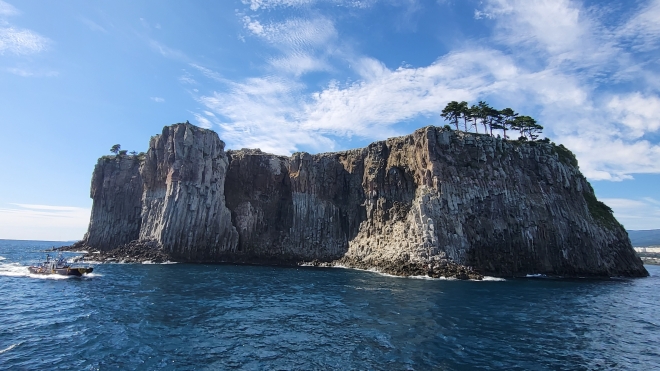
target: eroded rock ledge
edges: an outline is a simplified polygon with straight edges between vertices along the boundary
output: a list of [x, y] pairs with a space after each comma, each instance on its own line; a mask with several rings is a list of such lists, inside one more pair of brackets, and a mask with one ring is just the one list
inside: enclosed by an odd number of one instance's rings
[[89, 231], [81, 242], [87, 249], [105, 252], [132, 242], [156, 241], [168, 258], [184, 262], [227, 262], [265, 264], [335, 264], [399, 275], [426, 275], [477, 279], [482, 276], [523, 276], [527, 274], [603, 277], [648, 275], [623, 229], [606, 206], [598, 201], [570, 151], [550, 143], [506, 141], [498, 138], [434, 127], [421, 128], [410, 135], [387, 139], [360, 149], [320, 154], [296, 153], [289, 157], [273, 155], [250, 149], [224, 152], [224, 145], [215, 132], [186, 124], [165, 127], [162, 134], [152, 137], [148, 153], [142, 158], [106, 156], [99, 161], [94, 172], [91, 194], [94, 201]]

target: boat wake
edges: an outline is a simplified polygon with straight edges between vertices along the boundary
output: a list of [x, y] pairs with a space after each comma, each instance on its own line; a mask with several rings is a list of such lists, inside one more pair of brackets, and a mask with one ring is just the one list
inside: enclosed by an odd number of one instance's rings
[[60, 280], [64, 280], [76, 277], [77, 278], [87, 279], [96, 277], [100, 277], [103, 275], [92, 273], [86, 274], [81, 277], [60, 275], [56, 274], [45, 275], [41, 274], [33, 274], [28, 270], [28, 266], [17, 263], [0, 263], [0, 276], [15, 277], [25, 277], [39, 279]]
[[21, 344], [22, 343], [15, 343], [17, 344], [13, 344], [8, 347], [4, 349], [0, 350], [0, 354], [6, 353], [7, 352], [11, 350], [17, 346]]

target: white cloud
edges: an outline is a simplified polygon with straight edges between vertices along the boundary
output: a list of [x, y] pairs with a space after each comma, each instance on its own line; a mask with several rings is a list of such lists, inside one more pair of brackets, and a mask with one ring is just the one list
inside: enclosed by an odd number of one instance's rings
[[57, 71], [39, 70], [31, 70], [31, 69], [12, 67], [14, 68], [7, 68], [6, 70], [11, 73], [23, 77], [52, 77], [60, 75]]
[[617, 31], [619, 37], [625, 41], [630, 42], [634, 48], [641, 50], [649, 50], [657, 47], [660, 40], [660, 0], [651, 0], [644, 6], [627, 22]]
[[26, 204], [10, 204], [11, 206], [0, 209], [0, 237], [11, 239], [52, 240], [74, 240], [81, 239], [86, 231], [90, 216], [90, 209], [76, 207]]
[[0, 1], [0, 16], [11, 16], [16, 15], [19, 13], [17, 9], [11, 5], [1, 0]]
[[[207, 110], [217, 114], [221, 136], [231, 144], [250, 146], [260, 142], [263, 149], [279, 153], [289, 153], [302, 147], [335, 148], [332, 136], [380, 139], [397, 133], [397, 125], [422, 116], [436, 117], [447, 101], [485, 99], [498, 108], [512, 107], [523, 114], [533, 114], [545, 128], [547, 135], [575, 152], [585, 175], [591, 179], [619, 180], [629, 178], [635, 173], [660, 173], [660, 145], [645, 139], [660, 128], [660, 99], [651, 92], [660, 90], [660, 76], [654, 75], [621, 46], [625, 29], [635, 29], [636, 34], [654, 32], [654, 25], [644, 20], [652, 19], [658, 0], [640, 8], [623, 26], [604, 26], [593, 8], [584, 8], [581, 2], [563, 0], [555, 1], [489, 0], [475, 15], [493, 18], [495, 26], [492, 37], [451, 52], [427, 66], [390, 69], [374, 57], [343, 54], [340, 59], [329, 59], [324, 49], [338, 49], [339, 33], [331, 19], [322, 17], [307, 19], [295, 18], [280, 22], [265, 21], [266, 11], [257, 17], [242, 16], [245, 29], [281, 51], [283, 55], [265, 60], [276, 71], [268, 70], [268, 75], [232, 82], [201, 66], [193, 66], [206, 76], [222, 83], [225, 88], [197, 97]], [[332, 82], [321, 89], [312, 89], [301, 83], [300, 76], [311, 70], [334, 71], [336, 61], [348, 62], [359, 78], [356, 82]], [[257, 9], [269, 9], [276, 6], [295, 6], [294, 2], [252, 1], [251, 5]], [[610, 91], [610, 85], [623, 81], [639, 83], [636, 90]], [[287, 130], [297, 135], [286, 135]]]
[[189, 85], [197, 84], [197, 82], [189, 73], [185, 72], [184, 75], [183, 75], [179, 77], [179, 81], [184, 84], [191, 84]]
[[193, 115], [194, 115], [199, 127], [205, 128], [208, 129], [212, 128], [213, 125], [209, 119], [197, 113], [193, 113]]
[[196, 69], [202, 73], [202, 74], [208, 78], [209, 78], [218, 82], [225, 83], [229, 82], [230, 81], [224, 78], [218, 73], [207, 68], [191, 62], [190, 66]]
[[93, 21], [89, 19], [82, 17], [81, 22], [87, 26], [90, 30], [104, 33], [108, 33], [106, 29]]
[[332, 21], [323, 17], [319, 17], [308, 19], [292, 18], [282, 22], [275, 22], [263, 24], [258, 20], [244, 15], [243, 20], [245, 29], [255, 36], [263, 40], [280, 51], [282, 55], [268, 59], [270, 66], [281, 72], [298, 77], [312, 71], [328, 71], [333, 70], [327, 60], [332, 53], [334, 43], [337, 38], [337, 32]]
[[165, 99], [161, 97], [150, 97], [151, 100], [157, 103], [161, 103], [165, 102]]
[[660, 128], [660, 98], [656, 96], [645, 96], [638, 92], [630, 94], [623, 96], [615, 96], [607, 103], [607, 107], [615, 118], [631, 130], [628, 134], [634, 137], [641, 137], [646, 133], [658, 131]]
[[323, 3], [323, 2], [338, 6], [355, 7], [361, 8], [369, 6], [377, 0], [243, 0], [243, 4], [249, 4], [251, 10], [255, 11], [261, 9], [271, 9], [279, 7], [296, 7], [309, 6], [316, 3]]
[[48, 47], [49, 40], [33, 31], [24, 29], [17, 29], [13, 27], [7, 27], [3, 28], [0, 28], [0, 55], [7, 53], [18, 55], [23, 55], [37, 53], [42, 51]]
[[269, 61], [269, 64], [275, 68], [288, 74], [298, 77], [312, 71], [331, 71], [332, 69], [329, 63], [322, 59], [316, 58], [308, 54], [300, 53], [293, 53], [283, 57], [274, 58]]
[[163, 56], [167, 58], [174, 59], [182, 61], [188, 61], [189, 59], [186, 54], [179, 50], [171, 48], [155, 40], [147, 38], [146, 40], [148, 44], [151, 48], [159, 53]]
[[608, 205], [614, 211], [614, 215], [619, 222], [624, 225], [627, 230], [634, 230], [660, 229], [660, 202], [651, 198], [644, 198], [636, 200], [632, 199], [614, 198], [605, 198], [600, 200]]
[[245, 28], [250, 31], [253, 35], [260, 37], [273, 44], [282, 46], [293, 49], [303, 49], [309, 47], [322, 45], [326, 43], [337, 35], [333, 22], [327, 19], [322, 17], [310, 19], [292, 18], [280, 23], [270, 23], [265, 25], [259, 22], [259, 20], [245, 16], [243, 19]]
[[227, 89], [223, 92], [216, 92], [210, 95], [204, 95], [198, 98], [199, 102], [206, 107], [206, 111], [221, 116], [216, 123], [219, 127], [220, 135], [232, 148], [257, 147], [265, 151], [281, 154], [296, 152], [302, 144], [322, 151], [334, 149], [334, 142], [313, 131], [301, 130], [299, 115], [301, 111], [301, 104], [299, 98], [304, 85], [290, 79], [274, 77], [264, 77], [262, 78], [251, 78], [241, 82], [227, 82]]

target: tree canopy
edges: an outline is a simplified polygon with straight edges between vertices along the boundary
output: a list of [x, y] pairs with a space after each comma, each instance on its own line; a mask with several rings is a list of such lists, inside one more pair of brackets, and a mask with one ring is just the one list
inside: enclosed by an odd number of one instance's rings
[[114, 153], [116, 155], [120, 152], [121, 148], [121, 146], [120, 144], [116, 144], [111, 147], [110, 152]]
[[499, 110], [492, 107], [484, 101], [480, 101], [476, 104], [469, 106], [467, 101], [451, 101], [446, 105], [441, 114], [444, 119], [454, 125], [459, 130], [459, 121], [462, 120], [465, 131], [468, 132], [473, 126], [476, 133], [479, 133], [479, 123], [484, 127], [484, 133], [493, 135], [493, 130], [503, 130], [503, 138], [508, 138], [507, 130], [513, 130], [518, 131], [520, 135], [519, 140], [537, 140], [543, 129], [532, 117], [521, 115], [510, 108], [506, 108]]

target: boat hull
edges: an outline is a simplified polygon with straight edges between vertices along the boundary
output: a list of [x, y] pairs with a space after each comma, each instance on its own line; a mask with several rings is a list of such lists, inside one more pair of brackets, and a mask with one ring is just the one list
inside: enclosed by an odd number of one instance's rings
[[29, 266], [28, 268], [31, 274], [49, 275], [54, 274], [68, 276], [81, 276], [92, 272], [93, 268], [89, 267], [85, 268], [74, 268], [70, 267], [62, 268], [49, 269], [42, 267]]

